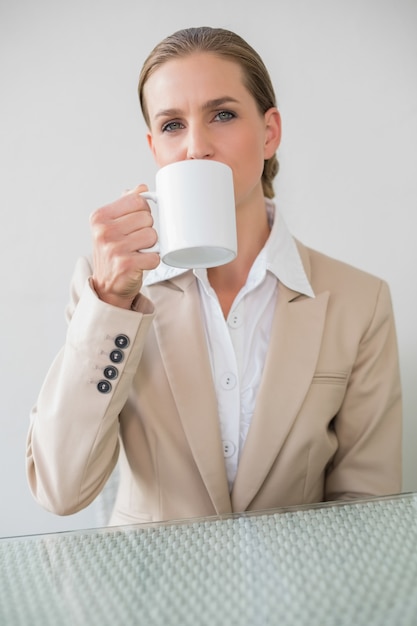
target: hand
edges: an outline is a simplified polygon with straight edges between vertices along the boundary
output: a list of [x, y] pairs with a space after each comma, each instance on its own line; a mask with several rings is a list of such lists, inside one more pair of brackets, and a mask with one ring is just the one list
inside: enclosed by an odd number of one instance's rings
[[139, 194], [147, 190], [146, 185], [140, 185], [116, 201], [97, 210], [91, 215], [90, 221], [93, 243], [93, 281], [95, 289], [99, 298], [107, 303], [130, 310], [133, 301], [141, 289], [143, 276], [143, 271], [156, 268], [160, 261], [159, 253], [141, 251], [153, 246], [157, 240], [157, 234], [153, 226], [153, 220], [147, 201]]

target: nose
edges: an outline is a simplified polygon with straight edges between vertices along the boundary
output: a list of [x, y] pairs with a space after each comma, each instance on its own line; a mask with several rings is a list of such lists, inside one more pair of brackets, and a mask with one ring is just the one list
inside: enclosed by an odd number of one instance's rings
[[207, 159], [213, 157], [214, 152], [214, 148], [210, 140], [208, 131], [200, 126], [190, 126], [187, 135], [187, 159]]

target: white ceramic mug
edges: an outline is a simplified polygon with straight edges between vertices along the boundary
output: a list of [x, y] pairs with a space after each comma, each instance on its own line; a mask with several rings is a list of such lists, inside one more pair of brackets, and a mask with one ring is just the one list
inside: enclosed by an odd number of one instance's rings
[[208, 268], [228, 263], [236, 257], [237, 251], [236, 218], [232, 169], [228, 166], [219, 162], [207, 160], [183, 160], [162, 167], [156, 174], [156, 191], [142, 192], [143, 197], [156, 203], [157, 209], [152, 211], [159, 241], [156, 246], [147, 250], [157, 250], [165, 264], [181, 268]]

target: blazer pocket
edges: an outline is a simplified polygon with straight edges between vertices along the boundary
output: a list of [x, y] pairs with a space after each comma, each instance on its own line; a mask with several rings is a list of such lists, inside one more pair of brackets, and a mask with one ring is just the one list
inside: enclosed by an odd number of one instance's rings
[[320, 371], [315, 373], [312, 380], [312, 384], [335, 384], [346, 385], [348, 377], [348, 372], [342, 371], [333, 371], [329, 372], [325, 371]]

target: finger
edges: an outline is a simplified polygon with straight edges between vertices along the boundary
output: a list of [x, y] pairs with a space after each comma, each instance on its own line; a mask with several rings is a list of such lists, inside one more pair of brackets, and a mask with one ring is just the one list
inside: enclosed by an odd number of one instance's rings
[[145, 228], [151, 228], [155, 222], [150, 211], [145, 210], [141, 210], [133, 213], [124, 214], [118, 218], [113, 220], [107, 224], [108, 228], [113, 230], [116, 237], [123, 237], [139, 231]]
[[139, 185], [134, 189], [124, 194], [117, 200], [101, 207], [93, 212], [90, 217], [90, 221], [92, 224], [100, 222], [104, 222], [114, 220], [130, 213], [134, 213], [141, 210], [150, 212], [150, 208], [147, 202], [140, 194], [148, 189], [146, 185]]
[[157, 238], [157, 234], [153, 227], [153, 218], [149, 211], [141, 211], [132, 214], [128, 214], [114, 220], [102, 222], [102, 221], [92, 224], [91, 234], [95, 245], [107, 249], [116, 249], [119, 254], [129, 253], [143, 247], [148, 247], [153, 246]]
[[150, 252], [138, 250], [137, 253], [137, 266], [142, 270], [151, 270], [156, 268], [160, 263], [160, 257], [159, 253], [151, 251]]
[[151, 248], [156, 245], [158, 240], [158, 236], [156, 230], [151, 227], [147, 227], [149, 228], [144, 228], [131, 234], [128, 239], [129, 239], [129, 248], [131, 251], [135, 251], [139, 252], [146, 249]]
[[135, 219], [130, 216], [126, 216], [123, 220], [119, 220], [108, 223], [96, 225], [92, 230], [92, 236], [94, 247], [102, 250], [105, 255], [116, 256], [121, 256], [154, 246], [158, 238], [157, 233], [153, 226], [152, 216], [147, 213], [143, 212], [142, 216], [134, 215]]

